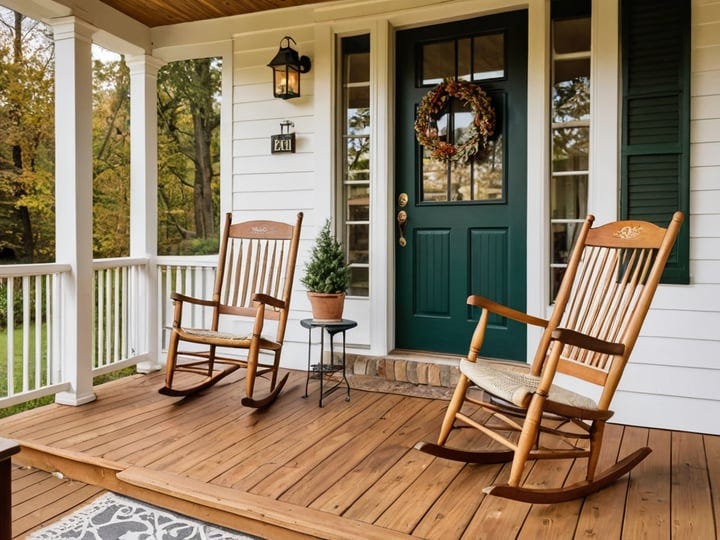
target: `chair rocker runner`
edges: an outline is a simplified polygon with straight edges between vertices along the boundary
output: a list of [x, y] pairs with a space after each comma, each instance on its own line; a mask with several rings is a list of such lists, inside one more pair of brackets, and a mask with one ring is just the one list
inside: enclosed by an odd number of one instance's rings
[[[158, 392], [171, 396], [187, 396], [210, 387], [226, 376], [240, 368], [246, 368], [246, 394], [242, 401], [242, 405], [258, 408], [267, 406], [274, 402], [287, 380], [288, 373], [278, 382], [279, 363], [289, 311], [295, 265], [303, 214], [298, 213], [295, 225], [272, 221], [251, 221], [233, 224], [229, 212], [226, 217], [219, 254], [219, 261], [211, 300], [193, 298], [176, 292], [171, 295], [174, 305], [173, 325], [168, 348], [165, 386]], [[187, 304], [204, 307], [211, 312], [209, 328], [193, 328], [182, 325], [183, 307]], [[257, 377], [270, 373], [270, 392], [262, 398], [253, 397]], [[273, 339], [262, 335], [267, 320], [277, 321], [277, 328]], [[243, 320], [253, 328], [249, 332], [237, 333], [231, 323], [240, 324]], [[247, 350], [246, 358], [225, 354], [226, 349]], [[260, 363], [260, 353], [272, 356], [272, 363]], [[191, 345], [186, 350], [179, 350], [180, 341]]]
[[[468, 297], [468, 304], [481, 308], [480, 318], [472, 337], [468, 355], [460, 364], [461, 375], [443, 422], [437, 444], [419, 442], [415, 448], [439, 457], [475, 463], [495, 463], [512, 462], [507, 484], [487, 487], [485, 493], [532, 503], [556, 503], [582, 497], [601, 489], [629, 471], [652, 451], [648, 447], [640, 448], [604, 471], [597, 471], [605, 424], [613, 414], [609, 407], [623, 371], [633, 348], [683, 219], [682, 212], [676, 212], [667, 229], [642, 221], [619, 221], [592, 229], [594, 217], [589, 215], [580, 231], [565, 273], [549, 320], [534, 317], [475, 295]], [[490, 313], [544, 328], [534, 360], [530, 367], [478, 359]], [[522, 487], [525, 465], [529, 460], [587, 458], [585, 479], [574, 484], [547, 489]], [[476, 428], [507, 449], [480, 451], [456, 449], [445, 445], [452, 430], [461, 427]], [[596, 401], [556, 384], [554, 378], [559, 373], [597, 385], [599, 397]], [[488, 420], [480, 421], [474, 412], [485, 411]], [[464, 403], [475, 404], [475, 409], [462, 411]], [[475, 390], [469, 391], [472, 384], [482, 390], [482, 398]]]

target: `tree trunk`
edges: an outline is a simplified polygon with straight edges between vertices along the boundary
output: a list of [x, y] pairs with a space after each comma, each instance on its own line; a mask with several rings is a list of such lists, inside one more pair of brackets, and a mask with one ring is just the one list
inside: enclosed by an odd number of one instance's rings
[[[34, 255], [34, 241], [31, 218], [27, 206], [16, 205], [16, 213], [21, 224], [23, 253], [19, 260], [32, 263]], [[18, 140], [12, 147], [13, 164], [18, 177], [18, 181], [15, 187], [15, 195], [18, 199], [28, 194], [22, 182], [22, 175], [24, 168], [22, 148]], [[14, 13], [13, 64], [18, 65], [22, 64], [23, 58], [22, 33], [22, 23], [24, 16], [17, 12]], [[22, 130], [22, 115], [19, 102], [12, 107], [11, 118], [18, 132]]]
[[212, 195], [212, 172], [210, 142], [210, 134], [206, 132], [203, 120], [198, 111], [193, 110], [193, 121], [195, 140], [195, 164], [194, 187], [194, 210], [195, 226], [198, 238], [208, 238], [213, 236], [215, 232]]

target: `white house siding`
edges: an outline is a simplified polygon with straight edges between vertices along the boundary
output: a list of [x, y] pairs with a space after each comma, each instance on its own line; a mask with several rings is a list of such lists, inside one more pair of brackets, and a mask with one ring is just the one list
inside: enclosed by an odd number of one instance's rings
[[720, 433], [720, 1], [692, 0], [691, 92], [690, 247], [691, 285], [664, 285], [660, 287], [613, 405], [619, 422], [693, 431]]

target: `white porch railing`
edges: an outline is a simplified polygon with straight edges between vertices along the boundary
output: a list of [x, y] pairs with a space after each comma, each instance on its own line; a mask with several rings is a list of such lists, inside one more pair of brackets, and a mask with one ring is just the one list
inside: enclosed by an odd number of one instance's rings
[[[129, 366], [148, 359], [149, 340], [153, 333], [148, 331], [150, 324], [158, 324], [156, 352], [165, 352], [173, 315], [173, 306], [169, 295], [174, 291], [194, 297], [211, 298], [217, 263], [216, 256], [203, 257], [158, 257], [154, 277], [148, 260], [143, 258], [98, 259], [94, 261], [92, 367], [94, 376]], [[59, 358], [63, 330], [60, 314], [62, 303], [67, 300], [62, 285], [72, 269], [69, 265], [50, 264], [0, 266], [0, 407], [5, 407], [66, 390], [71, 386], [64, 374], [63, 364], [77, 360]], [[189, 324], [199, 326], [210, 323], [211, 310], [199, 306], [191, 306], [183, 315]], [[158, 321], [149, 321], [147, 315], [151, 276], [157, 279]]]
[[146, 319], [148, 287], [149, 265], [148, 260], [143, 258], [96, 259], [93, 264], [94, 272], [93, 303], [93, 376], [99, 375], [134, 364], [144, 359], [148, 349], [148, 336]]
[[[71, 270], [70, 265], [50, 264], [0, 266], [0, 408], [67, 390], [70, 386], [63, 369], [65, 362], [76, 360], [59, 358], [63, 334], [62, 321], [60, 315], [62, 302], [66, 301], [63, 285]], [[143, 258], [118, 258], [94, 260], [93, 315], [93, 376], [99, 375], [135, 364], [147, 358], [149, 339], [147, 313], [150, 274], [148, 260]]]
[[0, 343], [5, 342], [0, 354], [0, 371], [4, 376], [0, 377], [0, 407], [8, 406], [65, 390], [67, 385], [62, 375], [62, 363], [56, 353], [62, 331], [59, 310], [63, 296], [61, 276], [70, 272], [70, 265], [48, 264], [0, 266]]
[[[211, 299], [217, 266], [217, 256], [178, 257], [164, 256], [157, 259], [158, 305], [159, 343], [157, 349], [161, 353], [166, 351], [173, 317], [173, 304], [170, 298], [172, 291], [198, 298]], [[209, 325], [211, 321], [212, 311], [206, 307], [194, 305], [186, 305], [184, 314], [183, 323], [189, 326], [199, 327]]]

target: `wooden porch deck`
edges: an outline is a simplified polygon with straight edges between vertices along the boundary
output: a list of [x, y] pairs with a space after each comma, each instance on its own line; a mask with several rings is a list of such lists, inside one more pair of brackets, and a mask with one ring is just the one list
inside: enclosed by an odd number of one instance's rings
[[[507, 465], [468, 465], [434, 458], [411, 448], [418, 440], [434, 440], [446, 405], [443, 400], [353, 390], [350, 403], [339, 390], [326, 399], [324, 409], [318, 407], [316, 382], [309, 399], [302, 399], [306, 374], [294, 371], [279, 401], [266, 412], [240, 407], [242, 384], [231, 384], [240, 374], [195, 398], [180, 400], [158, 395], [162, 373], [129, 377], [96, 388], [98, 400], [80, 407], [51, 405], [0, 420], [0, 436], [20, 441], [23, 449], [13, 462], [61, 473], [89, 485], [82, 493], [104, 488], [204, 520], [267, 538], [315, 538], [363, 539], [422, 538], [434, 539], [525, 538], [717, 538], [720, 525], [720, 437], [613, 425], [603, 459], [612, 461], [647, 443], [655, 451], [630, 474], [603, 491], [585, 499], [554, 505], [533, 505], [484, 496], [480, 488], [507, 474]], [[561, 482], [577, 473], [570, 460], [532, 466], [527, 480], [536, 484]], [[48, 496], [47, 501], [73, 498], [61, 488]], [[479, 436], [462, 429], [453, 436], [469, 440]], [[23, 481], [16, 473], [12, 482]]]

